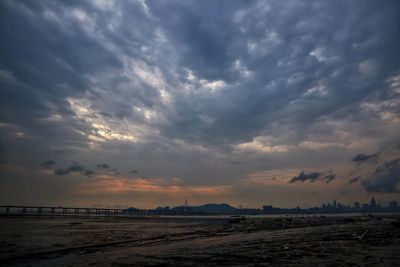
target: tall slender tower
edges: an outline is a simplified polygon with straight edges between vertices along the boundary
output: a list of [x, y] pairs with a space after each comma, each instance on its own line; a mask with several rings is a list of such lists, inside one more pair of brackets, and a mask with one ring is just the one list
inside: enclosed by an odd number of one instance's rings
[[185, 200], [184, 211], [184, 215], [188, 214], [187, 213], [187, 199], [185, 196]]

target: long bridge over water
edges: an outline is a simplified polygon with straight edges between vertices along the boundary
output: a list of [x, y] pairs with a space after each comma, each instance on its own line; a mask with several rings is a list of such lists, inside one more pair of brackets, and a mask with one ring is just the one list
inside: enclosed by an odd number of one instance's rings
[[87, 216], [124, 216], [122, 217], [130, 216], [134, 216], [138, 217], [145, 216], [170, 215], [186, 215], [178, 211], [173, 210], [161, 209], [143, 209], [129, 208], [125, 209], [105, 208], [87, 208], [71, 207], [67, 207], [35, 206], [13, 206], [5, 205], [0, 207], [0, 215], [6, 216], [19, 215], [39, 215], [70, 216], [80, 216], [78, 215]]

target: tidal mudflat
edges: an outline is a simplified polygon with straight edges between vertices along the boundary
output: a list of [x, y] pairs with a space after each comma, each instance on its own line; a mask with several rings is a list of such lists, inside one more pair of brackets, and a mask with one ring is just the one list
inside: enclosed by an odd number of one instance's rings
[[159, 266], [258, 266], [263, 265], [298, 266], [302, 265], [311, 266], [400, 266], [400, 223], [398, 215], [368, 216], [285, 216], [273, 218], [249, 218], [239, 223], [229, 223], [226, 218], [62, 218], [0, 218], [0, 266]]

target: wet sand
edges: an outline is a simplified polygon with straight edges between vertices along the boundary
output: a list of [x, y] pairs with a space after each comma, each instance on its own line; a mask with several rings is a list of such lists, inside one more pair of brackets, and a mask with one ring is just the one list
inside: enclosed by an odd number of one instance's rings
[[116, 218], [59, 218], [55, 219], [35, 218], [0, 218], [0, 266], [177, 266], [303, 266], [400, 266], [400, 235], [399, 216], [378, 216], [328, 217], [313, 216], [272, 218], [251, 218], [236, 224], [229, 224], [226, 219], [194, 218], [150, 218], [146, 219]]

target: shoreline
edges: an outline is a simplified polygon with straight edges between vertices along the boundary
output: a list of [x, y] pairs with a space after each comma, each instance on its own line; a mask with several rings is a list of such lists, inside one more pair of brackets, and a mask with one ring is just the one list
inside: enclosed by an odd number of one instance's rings
[[[249, 218], [239, 223], [230, 224], [225, 220], [215, 220], [204, 218], [195, 218], [184, 220], [173, 218], [166, 220], [161, 218], [126, 220], [122, 218], [59, 218], [55, 219], [37, 218], [0, 218], [0, 261], [10, 266], [78, 266], [96, 265], [101, 266], [146, 266], [162, 264], [167, 265], [231, 266], [248, 265], [249, 256], [252, 260], [250, 266], [265, 263], [281, 265], [290, 265], [300, 261], [307, 265], [312, 264], [332, 264], [331, 260], [343, 258], [344, 249], [347, 254], [355, 251], [363, 257], [354, 258], [354, 262], [358, 261], [367, 265], [382, 260], [390, 265], [400, 264], [400, 227], [395, 223], [400, 222], [400, 216], [375, 216], [339, 216], [284, 216], [277, 218]], [[378, 257], [368, 258], [373, 250], [377, 250]]]

